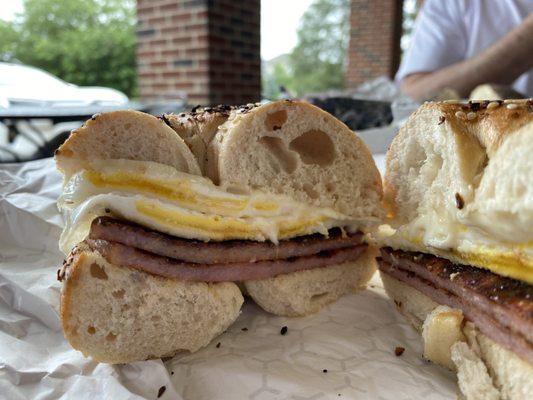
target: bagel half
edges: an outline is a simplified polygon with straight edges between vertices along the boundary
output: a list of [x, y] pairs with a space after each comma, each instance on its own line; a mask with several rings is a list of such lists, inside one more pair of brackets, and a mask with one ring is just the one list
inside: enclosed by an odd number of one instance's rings
[[426, 103], [412, 115], [394, 140], [387, 155], [387, 167], [384, 182], [384, 195], [390, 229], [381, 231], [380, 241], [382, 255], [377, 261], [386, 291], [400, 311], [421, 334], [424, 340], [424, 356], [434, 362], [456, 371], [462, 394], [468, 399], [528, 399], [533, 392], [533, 266], [533, 142], [533, 102], [529, 100], [509, 100], [505, 101], [485, 101]]
[[[67, 218], [62, 247], [71, 253], [60, 274], [63, 282], [61, 310], [65, 335], [73, 346], [96, 360], [115, 363], [167, 356], [181, 350], [194, 351], [206, 345], [236, 319], [243, 301], [239, 286], [264, 309], [277, 315], [300, 316], [314, 312], [343, 295], [364, 287], [375, 271], [375, 247], [364, 243], [362, 234], [376, 225], [383, 216], [381, 180], [369, 150], [359, 138], [343, 124], [318, 108], [303, 102], [282, 101], [263, 105], [196, 109], [190, 113], [154, 117], [134, 111], [121, 111], [97, 116], [75, 132], [56, 153], [57, 167], [64, 175], [65, 189], [59, 203]], [[237, 265], [244, 265], [250, 278], [258, 267], [261, 278], [224, 281], [223, 271], [233, 264], [224, 265], [225, 255], [244, 247], [251, 251], [253, 241], [270, 243], [261, 248], [272, 255], [258, 263], [254, 254]], [[163, 249], [177, 241], [180, 246], [193, 246], [201, 251], [213, 252], [213, 264], [196, 262], [192, 251], [186, 260]], [[315, 243], [315, 253], [278, 258], [277, 245], [287, 249], [307, 247], [307, 243]], [[97, 218], [106, 237], [96, 237], [92, 227]], [[342, 244], [322, 250], [324, 244], [333, 242]], [[203, 271], [204, 281], [197, 281], [197, 271]], [[279, 271], [287, 265], [286, 273], [264, 271]]]

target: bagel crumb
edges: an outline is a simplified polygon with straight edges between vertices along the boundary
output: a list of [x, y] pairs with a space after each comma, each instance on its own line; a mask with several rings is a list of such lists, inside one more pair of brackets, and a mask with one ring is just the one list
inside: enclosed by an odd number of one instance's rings
[[405, 349], [404, 347], [396, 347], [394, 351], [395, 355], [398, 357], [402, 355], [404, 353]]
[[459, 272], [455, 272], [451, 274], [450, 273], [449, 279], [453, 281], [459, 274]]

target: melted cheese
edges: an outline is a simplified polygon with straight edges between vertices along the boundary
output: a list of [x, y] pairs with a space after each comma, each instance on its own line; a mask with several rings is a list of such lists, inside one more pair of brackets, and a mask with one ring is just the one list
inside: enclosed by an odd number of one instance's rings
[[467, 252], [458, 252], [458, 257], [465, 260], [469, 264], [483, 267], [498, 275], [505, 276], [524, 281], [533, 284], [533, 263], [531, 258], [520, 252], [512, 252], [486, 246], [478, 246], [477, 251]]

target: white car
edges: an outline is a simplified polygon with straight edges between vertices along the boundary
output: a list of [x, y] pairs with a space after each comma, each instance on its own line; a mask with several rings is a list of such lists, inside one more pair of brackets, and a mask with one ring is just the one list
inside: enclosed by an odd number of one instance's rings
[[28, 107], [63, 107], [106, 106], [118, 106], [128, 103], [129, 99], [125, 94], [115, 89], [103, 87], [81, 87], [64, 81], [38, 68], [17, 64], [0, 62], [0, 108], [6, 108], [19, 106]]

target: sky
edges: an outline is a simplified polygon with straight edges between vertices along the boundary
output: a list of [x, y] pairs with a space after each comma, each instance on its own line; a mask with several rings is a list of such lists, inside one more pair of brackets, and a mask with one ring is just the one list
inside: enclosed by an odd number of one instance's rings
[[314, 0], [261, 0], [261, 57], [265, 60], [269, 60], [282, 54], [290, 52], [297, 42], [297, 37], [296, 33], [300, 18]]
[[9, 21], [13, 19], [16, 13], [22, 11], [22, 0], [1, 0], [0, 13], [0, 19]]
[[[261, 0], [261, 55], [264, 60], [269, 60], [282, 54], [290, 52], [292, 48], [296, 45], [297, 39], [296, 31], [301, 17], [314, 0]], [[15, 13], [22, 11], [22, 0], [1, 0], [0, 13], [0, 19], [7, 20], [13, 20]]]

